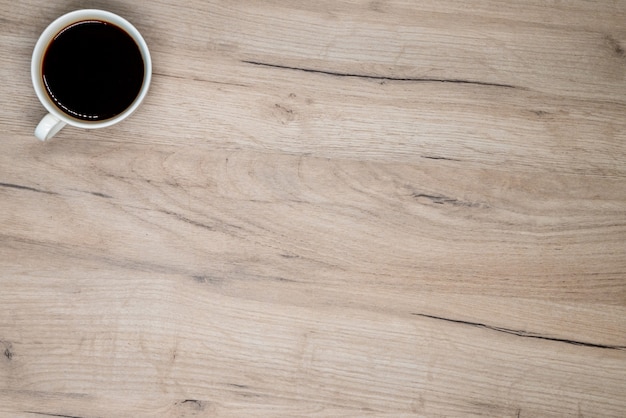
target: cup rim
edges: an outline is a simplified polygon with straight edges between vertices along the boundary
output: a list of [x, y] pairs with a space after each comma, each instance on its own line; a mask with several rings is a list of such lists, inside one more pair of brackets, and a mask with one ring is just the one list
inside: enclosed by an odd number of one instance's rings
[[[49, 24], [39, 37], [33, 51], [31, 62], [31, 77], [34, 89], [39, 100], [48, 112], [69, 125], [82, 128], [91, 129], [108, 127], [122, 121], [133, 113], [141, 103], [147, 94], [151, 82], [152, 70], [152, 65], [150, 53], [147, 45], [141, 34], [129, 21], [114, 13], [99, 9], [79, 9], [62, 15]], [[132, 104], [121, 113], [112, 118], [96, 121], [86, 121], [72, 117], [59, 109], [49, 97], [43, 85], [42, 68], [44, 54], [49, 44], [60, 31], [73, 23], [90, 19], [101, 20], [118, 26], [128, 33], [138, 45], [144, 62], [144, 79], [140, 91]]]

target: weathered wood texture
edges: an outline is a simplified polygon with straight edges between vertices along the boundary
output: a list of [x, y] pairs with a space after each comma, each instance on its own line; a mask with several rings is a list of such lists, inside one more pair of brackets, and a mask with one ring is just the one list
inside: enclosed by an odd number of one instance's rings
[[[288, 416], [626, 416], [626, 1], [381, 1], [64, 1], [1, 1], [0, 11], [0, 355], [0, 415], [9, 417]], [[44, 112], [30, 84], [30, 54], [40, 32], [58, 15], [82, 7], [100, 7], [123, 15], [140, 29], [153, 52], [154, 80], [145, 104], [131, 118], [113, 127], [92, 132], [68, 127], [49, 143], [36, 142], [32, 131]]]

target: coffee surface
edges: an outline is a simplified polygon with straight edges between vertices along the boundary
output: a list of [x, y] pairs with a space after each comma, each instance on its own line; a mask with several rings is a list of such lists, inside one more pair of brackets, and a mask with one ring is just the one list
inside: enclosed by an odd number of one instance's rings
[[114, 24], [96, 20], [89, 20], [72, 24], [59, 32], [49, 46], [44, 56], [42, 67], [43, 81], [49, 96], [63, 112], [77, 119], [92, 121], [99, 121], [112, 118], [120, 114], [130, 106], [139, 94], [144, 78], [144, 63], [139, 47], [130, 35]]

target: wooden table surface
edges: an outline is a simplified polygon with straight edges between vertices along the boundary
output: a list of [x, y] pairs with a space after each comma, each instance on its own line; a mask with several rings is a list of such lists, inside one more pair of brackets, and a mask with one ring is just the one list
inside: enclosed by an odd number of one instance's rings
[[[626, 1], [422, 1], [394, 0], [86, 1], [0, 0], [0, 417], [368, 416], [625, 417], [626, 411]], [[46, 25], [65, 12], [96, 6], [125, 16], [142, 32], [151, 50], [155, 74], [147, 100], [133, 116], [114, 127], [91, 131], [68, 127], [48, 143], [37, 142], [32, 131], [44, 113], [31, 85], [29, 67], [33, 46]]]

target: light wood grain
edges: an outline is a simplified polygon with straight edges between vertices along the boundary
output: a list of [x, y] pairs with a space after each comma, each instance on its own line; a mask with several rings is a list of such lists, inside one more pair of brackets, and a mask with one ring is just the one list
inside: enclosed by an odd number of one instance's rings
[[[626, 2], [547, 2], [373, 1], [138, 1], [4, 2], [0, 0], [0, 125], [0, 415], [9, 417], [294, 416], [625, 416], [626, 406]], [[123, 15], [140, 29], [153, 53], [154, 77], [149, 96], [137, 113], [119, 125], [96, 131], [65, 128], [52, 142], [37, 143], [32, 130], [44, 113], [29, 82], [30, 53], [39, 34], [56, 16], [81, 7], [100, 7]]]

